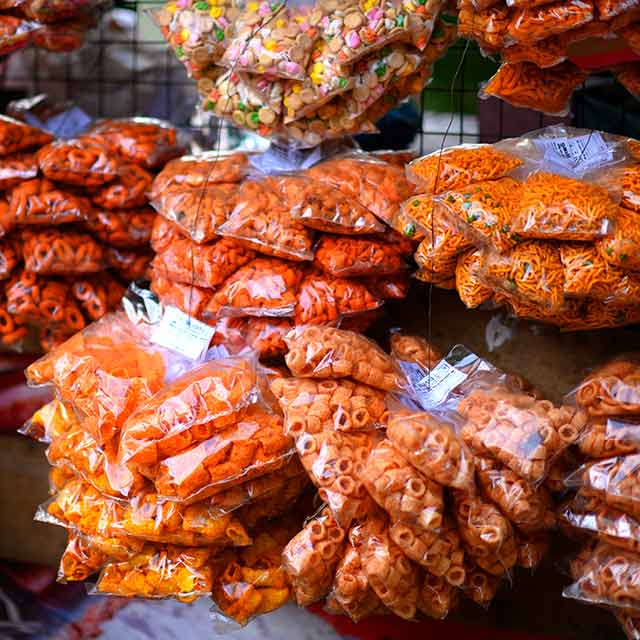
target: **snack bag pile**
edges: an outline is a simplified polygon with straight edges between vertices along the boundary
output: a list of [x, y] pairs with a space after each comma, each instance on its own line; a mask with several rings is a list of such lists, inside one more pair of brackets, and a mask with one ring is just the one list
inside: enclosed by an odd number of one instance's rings
[[402, 168], [371, 154], [358, 152], [332, 157], [303, 172], [274, 176], [251, 173], [248, 156], [239, 153], [178, 158], [169, 162], [152, 183], [151, 202], [159, 214], [153, 226], [151, 244], [155, 254], [152, 264], [151, 287], [163, 304], [176, 306], [183, 312], [216, 327], [215, 344], [222, 344], [233, 352], [248, 346], [267, 359], [285, 353], [284, 335], [295, 325], [357, 323], [361, 331], [374, 321], [385, 300], [407, 296], [414, 241], [401, 235], [400, 205], [413, 191], [413, 186], [406, 178]]
[[636, 239], [639, 217], [637, 176], [640, 169], [629, 140], [595, 131], [554, 126], [492, 145], [464, 145], [448, 148], [408, 163], [406, 176], [417, 185], [417, 193], [403, 204], [401, 219], [408, 229], [419, 229], [423, 238], [415, 255], [419, 279], [444, 288], [456, 288], [467, 308], [503, 306], [519, 317], [554, 325], [567, 332], [620, 326], [640, 321], [640, 277]]
[[154, 172], [170, 158], [183, 152], [176, 138], [176, 130], [162, 122], [144, 119], [101, 121], [83, 136], [74, 139], [54, 140], [50, 134], [8, 117], [0, 117], [0, 278], [3, 282], [0, 330], [2, 345], [17, 348], [33, 326], [39, 333], [41, 346], [46, 352], [118, 305], [124, 291], [124, 283], [145, 276], [151, 258], [149, 245], [155, 214], [147, 199]]

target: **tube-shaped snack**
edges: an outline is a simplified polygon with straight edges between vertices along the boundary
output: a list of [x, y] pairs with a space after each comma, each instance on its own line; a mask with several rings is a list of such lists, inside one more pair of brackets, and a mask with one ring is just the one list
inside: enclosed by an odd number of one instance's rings
[[606, 458], [634, 453], [640, 453], [640, 425], [636, 418], [620, 418], [603, 416], [594, 418], [583, 432], [577, 444], [581, 452], [591, 458]]
[[500, 577], [494, 576], [484, 571], [479, 567], [467, 555], [465, 558], [465, 581], [461, 588], [466, 596], [482, 607], [487, 609], [495, 596], [499, 587], [501, 581]]
[[438, 577], [426, 572], [424, 576], [418, 601], [418, 609], [423, 613], [429, 617], [437, 619], [444, 619], [457, 605], [459, 601], [459, 591], [442, 577]]
[[539, 531], [535, 533], [528, 535], [516, 531], [516, 542], [518, 551], [517, 562], [517, 566], [526, 569], [532, 570], [537, 568], [547, 554], [550, 544], [550, 536], [548, 532], [544, 531]]
[[396, 359], [402, 362], [408, 362], [417, 364], [426, 369], [432, 369], [442, 357], [442, 353], [433, 345], [429, 343], [426, 339], [420, 336], [408, 335], [401, 332], [394, 331], [390, 338], [390, 343], [392, 354]]

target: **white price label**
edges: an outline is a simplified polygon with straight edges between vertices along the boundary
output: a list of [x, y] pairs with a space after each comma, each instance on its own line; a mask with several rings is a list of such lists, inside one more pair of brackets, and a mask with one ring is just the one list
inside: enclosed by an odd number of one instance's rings
[[600, 133], [595, 131], [589, 134], [572, 138], [541, 138], [534, 141], [540, 150], [544, 152], [544, 160], [570, 172], [579, 175], [596, 168], [613, 160], [613, 148], [607, 144]]
[[151, 337], [151, 342], [173, 350], [191, 359], [196, 360], [201, 358], [207, 350], [215, 332], [215, 328], [189, 316], [176, 307], [169, 306], [165, 308], [162, 319]]
[[425, 410], [433, 409], [442, 403], [446, 398], [450, 391], [461, 384], [467, 378], [467, 374], [461, 371], [444, 360], [441, 360], [431, 371], [431, 372], [423, 377], [414, 387], [420, 402]]

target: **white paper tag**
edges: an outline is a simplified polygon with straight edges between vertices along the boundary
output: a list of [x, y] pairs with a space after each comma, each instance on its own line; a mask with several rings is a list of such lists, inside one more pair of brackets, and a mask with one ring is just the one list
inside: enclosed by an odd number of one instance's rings
[[193, 360], [200, 359], [207, 350], [215, 332], [215, 328], [189, 316], [176, 307], [172, 306], [166, 306], [164, 312], [163, 317], [151, 337], [151, 342], [173, 350]]
[[544, 161], [575, 174], [579, 175], [596, 168], [613, 160], [613, 148], [607, 144], [599, 132], [595, 131], [589, 134], [572, 138], [559, 137], [555, 138], [542, 138], [534, 140], [539, 149], [544, 152]]
[[433, 409], [443, 402], [451, 390], [460, 385], [467, 378], [467, 374], [461, 371], [444, 360], [442, 360], [431, 370], [430, 374], [425, 375], [414, 387], [420, 403], [425, 410]]

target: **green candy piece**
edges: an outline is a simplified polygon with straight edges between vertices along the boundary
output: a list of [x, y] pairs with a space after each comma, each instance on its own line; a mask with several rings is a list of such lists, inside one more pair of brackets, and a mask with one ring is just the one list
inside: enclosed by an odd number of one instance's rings
[[216, 41], [220, 42], [224, 40], [225, 36], [225, 34], [223, 30], [219, 28], [215, 28], [214, 34]]
[[180, 58], [184, 57], [184, 51], [182, 47], [180, 46], [176, 46], [175, 48], [175, 52], [177, 57]]
[[209, 3], [205, 1], [200, 1], [195, 3], [195, 8], [202, 11], [208, 11], [209, 9]]
[[346, 78], [339, 78], [339, 82], [338, 83], [340, 88], [344, 88], [347, 84], [347, 82]]

